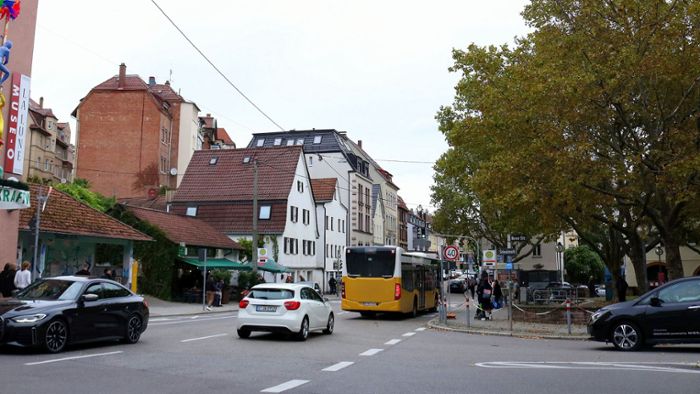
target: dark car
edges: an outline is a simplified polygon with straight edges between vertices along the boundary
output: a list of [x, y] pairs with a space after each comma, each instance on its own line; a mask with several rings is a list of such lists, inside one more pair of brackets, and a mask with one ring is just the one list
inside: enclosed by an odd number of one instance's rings
[[127, 343], [137, 343], [147, 326], [149, 315], [148, 305], [143, 297], [136, 295], [119, 283], [106, 279], [94, 279], [83, 277], [66, 276], [53, 278], [40, 279], [21, 291], [13, 298], [0, 302], [0, 344], [4, 344], [28, 347], [32, 346], [43, 347], [48, 351], [53, 353], [61, 351], [69, 344], [105, 340], [119, 339]]
[[467, 288], [466, 283], [464, 280], [460, 279], [452, 279], [454, 280], [450, 280], [449, 285], [450, 293], [463, 293], [465, 292]]
[[690, 277], [672, 281], [645, 294], [636, 300], [614, 304], [600, 309], [592, 315], [588, 325], [588, 332], [594, 340], [610, 342], [619, 350], [637, 350], [644, 344], [650, 345], [658, 343], [691, 343], [700, 342], [700, 277]]

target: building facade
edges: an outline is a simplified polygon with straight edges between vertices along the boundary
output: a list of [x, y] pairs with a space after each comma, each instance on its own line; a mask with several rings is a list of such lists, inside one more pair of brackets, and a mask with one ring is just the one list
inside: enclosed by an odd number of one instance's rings
[[29, 116], [29, 132], [26, 142], [26, 152], [24, 158], [24, 172], [29, 180], [44, 181], [50, 181], [56, 183], [72, 182], [73, 176], [74, 147], [70, 142], [71, 131], [68, 123], [59, 123], [50, 108], [44, 108], [43, 104], [44, 100], [41, 97], [38, 103], [30, 99]]
[[347, 209], [342, 203], [340, 199], [341, 192], [336, 178], [324, 178], [320, 179], [312, 179], [311, 181], [316, 208], [317, 226], [319, 230], [318, 247], [316, 251], [317, 265], [324, 267], [324, 280], [320, 287], [327, 289], [328, 280], [332, 277], [340, 278], [344, 260], [344, 248], [346, 244], [347, 226], [346, 227]]

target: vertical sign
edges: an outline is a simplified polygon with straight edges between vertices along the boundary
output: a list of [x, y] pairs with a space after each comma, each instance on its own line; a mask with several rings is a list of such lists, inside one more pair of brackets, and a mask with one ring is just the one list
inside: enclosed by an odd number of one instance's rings
[[29, 102], [30, 94], [30, 79], [27, 75], [13, 74], [12, 81], [9, 115], [9, 119], [7, 133], [7, 140], [5, 158], [5, 171], [11, 173], [22, 176], [23, 172], [25, 143], [25, 138], [27, 131]]

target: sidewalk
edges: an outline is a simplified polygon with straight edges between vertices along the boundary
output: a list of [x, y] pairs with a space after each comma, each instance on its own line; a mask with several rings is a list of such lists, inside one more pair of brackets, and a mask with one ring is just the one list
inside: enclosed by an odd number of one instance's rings
[[447, 319], [446, 324], [440, 323], [439, 318], [432, 319], [428, 324], [431, 328], [475, 334], [488, 335], [511, 336], [525, 338], [560, 339], [570, 339], [583, 340], [590, 339], [585, 325], [571, 324], [571, 334], [568, 334], [568, 328], [566, 324], [549, 324], [517, 321], [513, 321], [513, 329], [511, 333], [507, 306], [493, 311], [491, 320], [478, 320], [474, 319], [476, 311], [471, 302], [470, 315], [468, 324], [464, 305], [452, 305], [449, 311], [456, 314], [456, 319]]

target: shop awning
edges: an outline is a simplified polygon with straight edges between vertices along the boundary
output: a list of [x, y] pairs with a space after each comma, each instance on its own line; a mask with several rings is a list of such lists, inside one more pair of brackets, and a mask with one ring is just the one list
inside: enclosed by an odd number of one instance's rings
[[[245, 264], [225, 259], [207, 259], [206, 265], [207, 269], [212, 268], [231, 269], [229, 270], [249, 271], [253, 269]], [[199, 268], [204, 267], [205, 263], [201, 261], [197, 258], [183, 257], [177, 257], [182, 261], [189, 264]]]
[[287, 268], [277, 263], [273, 259], [269, 259], [264, 262], [257, 262], [257, 269], [260, 270], [275, 273], [283, 273], [288, 272]]

